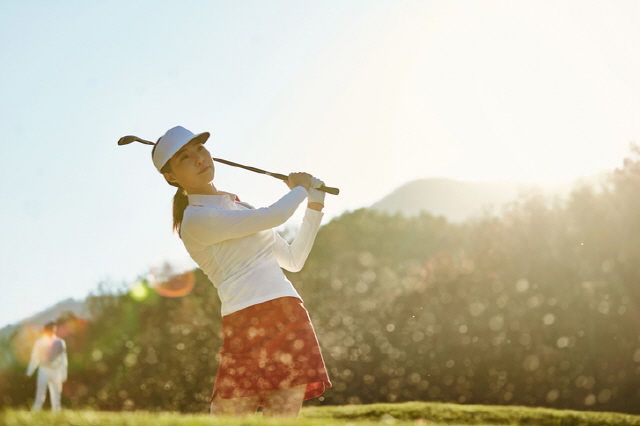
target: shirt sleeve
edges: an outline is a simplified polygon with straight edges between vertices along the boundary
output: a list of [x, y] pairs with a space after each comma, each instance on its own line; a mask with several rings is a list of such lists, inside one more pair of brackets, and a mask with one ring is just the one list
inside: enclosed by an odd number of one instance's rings
[[62, 357], [61, 374], [61, 378], [63, 382], [66, 382], [68, 375], [68, 361], [66, 343], [64, 340], [61, 340], [63, 350], [60, 356]]
[[274, 247], [274, 254], [280, 266], [285, 269], [292, 272], [298, 272], [302, 269], [311, 250], [323, 216], [322, 212], [307, 208], [304, 215], [303, 222], [297, 234], [294, 239], [290, 244], [276, 232], [276, 239]]
[[33, 348], [32, 350], [30, 362], [26, 373], [29, 376], [31, 376], [39, 365], [40, 362], [38, 354], [39, 354], [39, 349], [41, 341], [39, 338], [35, 343]]
[[186, 217], [182, 224], [181, 234], [205, 245], [210, 245], [231, 239], [240, 238], [268, 229], [274, 228], [283, 224], [292, 216], [301, 202], [306, 198], [308, 194], [305, 188], [299, 186], [290, 191], [279, 200], [270, 206], [253, 210], [231, 210], [212, 208], [197, 208]]

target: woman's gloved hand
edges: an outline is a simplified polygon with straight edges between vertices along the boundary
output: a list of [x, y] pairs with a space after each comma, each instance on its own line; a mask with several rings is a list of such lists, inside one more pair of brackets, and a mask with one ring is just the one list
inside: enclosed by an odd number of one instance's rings
[[318, 188], [324, 185], [324, 182], [318, 178], [312, 177], [310, 186], [309, 190], [308, 203], [318, 203], [324, 205], [324, 199], [326, 193], [317, 189]]

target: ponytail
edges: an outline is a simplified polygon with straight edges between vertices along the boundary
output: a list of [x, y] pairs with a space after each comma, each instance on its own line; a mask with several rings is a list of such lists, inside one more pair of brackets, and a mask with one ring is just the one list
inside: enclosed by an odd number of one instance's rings
[[180, 232], [180, 227], [184, 216], [184, 212], [187, 207], [189, 203], [188, 196], [187, 192], [181, 187], [178, 187], [173, 199], [173, 230], [179, 234]]
[[[173, 213], [173, 230], [179, 234], [180, 232], [180, 227], [184, 216], [184, 212], [189, 203], [188, 199], [188, 195], [186, 191], [181, 187], [178, 184], [167, 181], [168, 184], [177, 188], [176, 192], [173, 199], [173, 205], [172, 209]], [[161, 168], [161, 173], [171, 173], [171, 168], [168, 161], [162, 169]]]

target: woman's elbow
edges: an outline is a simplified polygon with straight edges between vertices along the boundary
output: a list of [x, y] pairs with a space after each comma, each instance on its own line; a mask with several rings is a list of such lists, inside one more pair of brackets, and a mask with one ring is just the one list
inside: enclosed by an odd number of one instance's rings
[[[280, 210], [281, 211], [272, 211], [267, 213], [269, 214], [264, 214], [263, 217], [264, 223], [270, 228], [275, 228], [285, 223], [291, 216], [295, 211], [291, 212], [284, 211]], [[265, 207], [264, 212], [268, 211]]]
[[285, 269], [287, 269], [287, 271], [294, 273], [300, 272], [302, 269], [304, 265], [304, 262], [300, 263], [289, 263]]

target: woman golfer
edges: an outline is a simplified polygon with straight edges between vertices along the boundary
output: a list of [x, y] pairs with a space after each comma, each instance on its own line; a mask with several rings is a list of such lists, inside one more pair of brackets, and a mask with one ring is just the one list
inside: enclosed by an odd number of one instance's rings
[[[204, 145], [210, 133], [195, 134], [179, 126], [167, 131], [155, 144], [152, 154], [154, 164], [169, 184], [178, 187], [173, 204], [173, 223], [190, 255], [217, 288], [221, 301], [223, 346], [220, 353], [220, 363], [211, 398], [211, 415], [242, 415], [254, 413], [263, 404], [263, 415], [298, 416], [303, 400], [319, 396], [330, 383], [313, 327], [300, 297], [280, 268], [295, 272], [302, 268], [312, 246], [323, 215], [324, 192], [315, 190], [324, 183], [306, 173], [293, 173], [288, 176], [289, 192], [269, 207], [255, 209], [232, 194], [219, 191], [214, 184], [214, 162]], [[290, 245], [273, 229], [287, 221], [306, 197], [308, 202], [302, 225]]]

